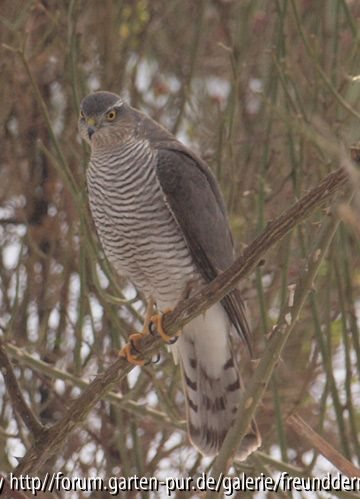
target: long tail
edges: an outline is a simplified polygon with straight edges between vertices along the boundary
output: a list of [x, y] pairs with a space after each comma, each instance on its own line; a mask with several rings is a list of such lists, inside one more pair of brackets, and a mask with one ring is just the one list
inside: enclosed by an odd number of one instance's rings
[[[221, 305], [216, 304], [203, 314], [199, 316], [184, 327], [183, 333], [178, 342], [178, 352], [181, 361], [184, 389], [187, 405], [187, 412], [188, 428], [191, 441], [204, 455], [216, 455], [222, 444], [227, 432], [232, 424], [237, 409], [241, 388], [241, 380], [230, 348], [228, 330], [230, 326], [224, 310]], [[261, 438], [254, 422], [237, 452], [238, 459], [244, 460], [261, 445]]]

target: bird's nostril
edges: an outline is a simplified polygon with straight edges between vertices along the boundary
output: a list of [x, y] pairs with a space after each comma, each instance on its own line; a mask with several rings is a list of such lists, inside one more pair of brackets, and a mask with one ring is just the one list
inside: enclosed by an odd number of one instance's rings
[[88, 136], [90, 140], [95, 131], [94, 127], [88, 127], [87, 130]]

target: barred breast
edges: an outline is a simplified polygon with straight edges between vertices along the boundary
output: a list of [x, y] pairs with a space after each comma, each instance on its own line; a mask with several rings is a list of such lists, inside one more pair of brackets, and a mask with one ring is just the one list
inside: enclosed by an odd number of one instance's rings
[[109, 154], [106, 150], [93, 150], [87, 174], [87, 180], [91, 210], [97, 231], [107, 257], [119, 274], [126, 276], [147, 296], [153, 296], [156, 300], [171, 306], [179, 300], [187, 282], [197, 274], [183, 236], [165, 201], [165, 197], [156, 174], [156, 153], [145, 140], [128, 142]]

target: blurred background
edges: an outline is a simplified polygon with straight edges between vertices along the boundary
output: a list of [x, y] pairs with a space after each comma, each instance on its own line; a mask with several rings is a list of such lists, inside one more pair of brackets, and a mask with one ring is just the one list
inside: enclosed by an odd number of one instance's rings
[[[359, 141], [360, 97], [359, 2], [350, 0], [87, 0], [2, 0], [0, 7], [0, 332], [26, 399], [42, 422], [49, 425], [60, 419], [83, 385], [110, 364], [132, 330], [140, 328], [145, 304], [132, 285], [114, 274], [102, 253], [89, 217], [84, 180], [89, 148], [81, 143], [77, 130], [79, 102], [88, 92], [100, 89], [116, 92], [169, 129], [207, 161], [220, 183], [225, 196], [238, 255], [268, 223], [348, 159], [349, 146]], [[264, 439], [261, 451], [233, 471], [275, 476], [280, 471], [316, 475], [334, 470], [330, 464], [286, 425], [287, 415], [294, 411], [357, 466], [360, 461], [360, 342], [359, 333], [360, 303], [359, 204], [356, 197], [352, 204], [331, 203], [344, 218], [256, 416]], [[108, 397], [95, 407], [79, 431], [70, 435], [63, 449], [43, 471], [58, 471], [78, 476], [147, 475], [164, 476], [190, 475], [207, 470], [212, 463], [190, 446], [185, 428], [180, 373], [164, 347], [158, 364], [133, 370], [124, 383], [115, 389], [121, 397]], [[288, 286], [297, 281], [327, 212], [322, 208], [299, 226], [267, 254], [265, 262], [241, 286], [249, 311], [256, 359], [266, 347], [266, 339], [288, 299]], [[0, 471], [9, 473], [31, 445], [31, 439], [0, 382]], [[247, 353], [235, 338], [245, 380], [254, 369]], [[88, 497], [102, 497], [99, 491]]]

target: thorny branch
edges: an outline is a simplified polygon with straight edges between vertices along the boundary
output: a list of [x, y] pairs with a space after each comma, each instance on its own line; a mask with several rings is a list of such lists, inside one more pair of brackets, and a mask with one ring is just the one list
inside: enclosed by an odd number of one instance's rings
[[[269, 223], [265, 229], [246, 249], [224, 273], [220, 275], [192, 298], [183, 301], [170, 313], [165, 316], [164, 325], [169, 335], [173, 335], [185, 324], [215, 303], [222, 299], [236, 284], [238, 280], [247, 276], [264, 256], [266, 252], [278, 242], [300, 222], [327, 201], [347, 183], [347, 172], [341, 168], [326, 176], [318, 186], [314, 188], [275, 220]], [[59, 451], [71, 432], [85, 420], [91, 410], [103, 396], [133, 369], [124, 358], [119, 358], [102, 373], [97, 376], [94, 380], [70, 406], [63, 418], [49, 428], [42, 431], [31, 448], [18, 466], [16, 473], [37, 473], [47, 461]], [[157, 337], [148, 336], [143, 339], [141, 344], [143, 356], [148, 357], [160, 346], [161, 340]]]
[[268, 223], [265, 229], [244, 251], [229, 268], [194, 296], [179, 303], [172, 313], [165, 316], [164, 321], [164, 327], [170, 335], [178, 329], [222, 298], [235, 287], [238, 281], [250, 274], [268, 250], [278, 242], [300, 222], [312, 213], [314, 209], [320, 206], [345, 184], [347, 177], [345, 170], [340, 168], [326, 176], [321, 183], [273, 221]]

